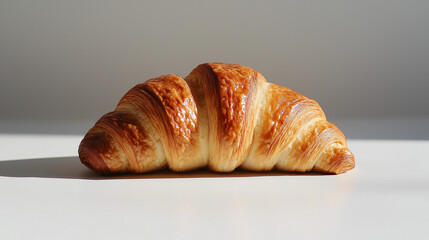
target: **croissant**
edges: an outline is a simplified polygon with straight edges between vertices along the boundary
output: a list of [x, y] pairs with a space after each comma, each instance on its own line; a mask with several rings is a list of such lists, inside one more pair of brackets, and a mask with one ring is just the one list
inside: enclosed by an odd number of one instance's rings
[[204, 167], [217, 172], [232, 172], [238, 167], [253, 171], [269, 171], [273, 169], [290, 172], [317, 172], [335, 174], [343, 173], [354, 168], [354, 156], [347, 146], [345, 136], [336, 126], [326, 120], [324, 113], [317, 102], [285, 87], [266, 82], [265, 78], [258, 72], [248, 67], [234, 64], [212, 63], [198, 65], [185, 79], [173, 74], [157, 77], [135, 86], [124, 95], [114, 110], [101, 117], [85, 136], [79, 145], [79, 155], [81, 162], [89, 168], [100, 174], [108, 174], [129, 172], [138, 173], [153, 171], [167, 167], [174, 171], [187, 171]]

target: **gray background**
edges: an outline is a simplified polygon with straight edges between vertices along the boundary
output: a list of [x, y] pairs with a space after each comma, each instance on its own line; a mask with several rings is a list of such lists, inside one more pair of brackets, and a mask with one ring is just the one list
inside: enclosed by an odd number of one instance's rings
[[337, 124], [349, 138], [396, 138], [429, 139], [429, 1], [404, 1], [378, 0], [364, 1], [170, 1], [44, 1], [0, 0], [0, 133], [54, 133], [83, 134], [103, 114], [113, 109], [122, 95], [134, 85], [153, 77], [170, 73], [186, 76], [194, 67], [203, 62], [217, 61], [247, 65], [261, 72], [268, 81], [284, 85], [318, 101], [331, 121]]

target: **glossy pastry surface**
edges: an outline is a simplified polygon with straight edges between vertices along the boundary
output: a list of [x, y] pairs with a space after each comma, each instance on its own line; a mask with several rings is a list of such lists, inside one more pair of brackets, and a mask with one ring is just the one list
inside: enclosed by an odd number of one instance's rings
[[220, 172], [230, 172], [238, 167], [255, 171], [268, 171], [274, 169], [291, 172], [306, 172], [315, 171], [325, 173], [339, 174], [354, 168], [354, 156], [348, 148], [344, 135], [336, 126], [326, 121], [325, 115], [317, 102], [287, 88], [267, 82], [261, 74], [251, 68], [235, 64], [207, 63], [198, 66], [184, 79], [174, 74], [166, 75], [151, 79], [134, 87], [124, 95], [113, 112], [105, 114], [85, 136], [79, 147], [79, 154], [81, 162], [98, 173], [107, 174], [125, 172], [141, 173], [168, 167], [174, 171], [186, 171], [204, 167]]

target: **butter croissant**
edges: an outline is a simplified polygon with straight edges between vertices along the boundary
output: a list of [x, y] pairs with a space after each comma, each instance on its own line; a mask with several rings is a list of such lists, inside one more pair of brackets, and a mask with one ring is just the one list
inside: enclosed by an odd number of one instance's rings
[[254, 171], [269, 171], [273, 169], [290, 172], [307, 172], [312, 171], [336, 174], [343, 173], [354, 168], [354, 157], [348, 147], [343, 133], [334, 125], [326, 120], [324, 113], [317, 102], [287, 88], [267, 82], [260, 73], [248, 67], [239, 65], [218, 63], [206, 63], [198, 66], [184, 79], [174, 74], [166, 75], [151, 79], [134, 87], [124, 95], [115, 109], [101, 117], [85, 136], [79, 147], [79, 156], [82, 163], [96, 172], [106, 174], [125, 172], [142, 173], [156, 170], [167, 167], [174, 171], [186, 171], [204, 167], [216, 172], [230, 172], [238, 167]]

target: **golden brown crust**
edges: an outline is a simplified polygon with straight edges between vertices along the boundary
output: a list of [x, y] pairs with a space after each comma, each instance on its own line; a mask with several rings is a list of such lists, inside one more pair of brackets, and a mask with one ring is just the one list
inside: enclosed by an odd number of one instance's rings
[[[182, 78], [175, 75], [171, 74], [151, 79], [144, 83], [138, 85], [129, 91], [121, 100], [118, 105], [118, 109], [128, 105], [133, 105], [147, 116], [152, 127], [160, 138], [163, 145], [167, 163], [172, 170], [180, 171], [184, 171], [200, 167], [201, 164], [195, 163], [193, 165], [189, 159], [197, 154], [199, 145], [196, 139], [198, 134], [197, 117], [198, 113], [194, 99], [188, 86]], [[188, 163], [184, 160], [188, 159]]]
[[183, 79], [175, 75], [168, 75], [162, 77], [149, 80], [142, 85], [142, 88], [152, 96], [152, 98], [157, 100], [160, 108], [161, 106], [165, 112], [171, 130], [172, 140], [175, 140], [179, 148], [191, 142], [192, 138], [192, 134], [196, 131], [197, 125], [197, 109], [189, 88]]
[[211, 63], [201, 65], [194, 69], [186, 79], [194, 95], [205, 98], [205, 101], [197, 102], [198, 109], [207, 108], [207, 113], [208, 122], [204, 123], [205, 116], [201, 116], [202, 119], [201, 124], [207, 124], [209, 135], [209, 158], [208, 167], [215, 171], [227, 172], [232, 171], [240, 165], [244, 160], [252, 141], [253, 131], [257, 116], [258, 100], [261, 96], [261, 89], [266, 80], [259, 73], [248, 67], [234, 64]]
[[235, 64], [207, 63], [198, 66], [184, 79], [172, 74], [155, 78], [134, 87], [122, 98], [114, 112], [109, 113], [102, 117], [83, 139], [79, 149], [80, 160], [87, 166], [97, 172], [107, 174], [118, 172], [143, 172], [155, 170], [167, 166], [176, 171], [184, 171], [206, 166], [215, 171], [229, 172], [240, 166], [249, 170], [266, 171], [276, 168], [280, 170], [302, 172], [314, 171], [338, 174], [354, 168], [354, 156], [347, 147], [344, 135], [337, 127], [327, 121], [323, 112], [317, 102], [287, 88], [278, 85], [267, 83], [262, 75], [251, 68]]

